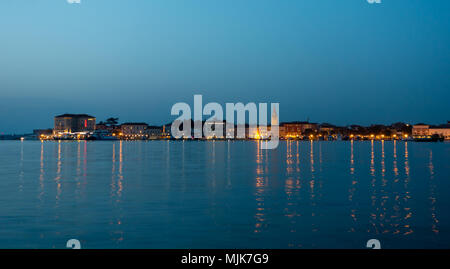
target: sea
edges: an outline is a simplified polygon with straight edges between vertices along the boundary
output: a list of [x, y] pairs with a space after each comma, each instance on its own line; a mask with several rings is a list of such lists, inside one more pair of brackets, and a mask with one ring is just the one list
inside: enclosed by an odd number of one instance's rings
[[450, 142], [429, 143], [406, 141], [280, 141], [278, 148], [271, 150], [261, 149], [260, 141], [0, 141], [0, 248], [39, 249], [65, 249], [68, 240], [77, 239], [83, 249], [207, 249], [211, 248], [292, 249], [366, 249], [368, 240], [377, 239], [382, 249], [397, 249], [450, 248]]

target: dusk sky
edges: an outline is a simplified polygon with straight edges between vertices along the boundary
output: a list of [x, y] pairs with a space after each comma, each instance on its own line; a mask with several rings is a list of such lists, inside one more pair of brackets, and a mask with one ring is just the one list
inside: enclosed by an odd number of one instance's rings
[[193, 103], [193, 94], [203, 94], [204, 102], [268, 102], [280, 102], [280, 121], [306, 120], [344, 125], [352, 123], [366, 125], [372, 123], [388, 124], [399, 121], [411, 122], [446, 123], [450, 118], [450, 0], [382, 0], [382, 4], [370, 4], [365, 0], [90, 0], [81, 0], [81, 4], [70, 4], [65, 0], [0, 0], [0, 133], [30, 133], [33, 129], [53, 127], [53, 116], [65, 113], [89, 113], [101, 121], [111, 116], [120, 117], [120, 122], [131, 121], [146, 122], [153, 125], [167, 123], [177, 117], [169, 115], [172, 104], [179, 102]]

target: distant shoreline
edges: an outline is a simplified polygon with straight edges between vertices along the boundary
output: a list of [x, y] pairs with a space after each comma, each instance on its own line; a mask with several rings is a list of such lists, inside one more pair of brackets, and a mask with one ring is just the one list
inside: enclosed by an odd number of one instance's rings
[[[3, 141], [38, 142], [103, 142], [154, 142], [158, 141], [191, 142], [264, 142], [270, 140], [246, 139], [139, 139], [105, 140], [98, 140], [80, 139], [76, 140], [64, 139], [55, 140], [55, 139], [50, 140], [28, 139], [0, 139], [0, 143]], [[444, 142], [450, 142], [449, 140], [441, 140], [443, 141], [435, 140], [402, 139], [350, 139], [346, 140], [340, 139], [332, 140], [310, 139], [281, 139], [278, 141], [285, 142], [374, 142], [394, 142], [413, 142], [422, 143], [426, 142], [431, 143]]]

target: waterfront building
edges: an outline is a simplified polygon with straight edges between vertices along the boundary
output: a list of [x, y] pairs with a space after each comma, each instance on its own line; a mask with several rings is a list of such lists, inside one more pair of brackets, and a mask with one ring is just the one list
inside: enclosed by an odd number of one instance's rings
[[137, 136], [142, 137], [146, 135], [146, 131], [148, 126], [148, 124], [144, 123], [136, 123], [128, 122], [130, 123], [125, 123], [121, 125], [121, 136], [126, 136], [124, 137], [131, 136]]
[[265, 127], [265, 128], [261, 126], [258, 127], [258, 134], [257, 138], [260, 139], [269, 139], [271, 136], [271, 125], [269, 125]]
[[415, 138], [426, 138], [435, 135], [442, 137], [446, 140], [450, 140], [450, 122], [447, 122], [447, 124], [445, 124], [434, 126], [421, 123], [419, 124], [414, 125], [412, 129], [412, 136]]
[[293, 121], [295, 122], [285, 122], [280, 124], [280, 137], [285, 138], [299, 138], [306, 134], [308, 130], [309, 131], [317, 131], [318, 127], [319, 126], [315, 123], [311, 123], [307, 121], [305, 122], [297, 121]]
[[245, 128], [246, 132], [246, 138], [249, 139], [260, 139], [259, 129], [258, 126], [253, 126], [246, 124]]
[[236, 138], [237, 132], [237, 126], [236, 126], [233, 124], [226, 124], [225, 129], [226, 129], [225, 132], [224, 136], [227, 138]]
[[171, 124], [166, 124], [162, 126], [162, 132], [161, 137], [164, 138], [169, 139], [171, 136]]
[[429, 136], [429, 129], [430, 125], [425, 124], [421, 123], [414, 125], [412, 129], [412, 136], [415, 138], [423, 138]]
[[226, 125], [225, 121], [220, 121], [216, 120], [214, 121], [206, 121], [204, 124], [204, 129], [205, 131], [205, 127], [214, 132], [217, 132], [217, 135], [213, 136], [208, 136], [204, 133], [205, 138], [207, 139], [224, 138], [226, 134]]
[[301, 123], [292, 122], [290, 123], [281, 123], [282, 129], [280, 129], [280, 136], [284, 138], [299, 138], [302, 134], [302, 127]]
[[144, 132], [147, 138], [152, 139], [157, 139], [162, 137], [163, 135], [163, 129], [161, 127], [157, 126], [147, 126], [146, 130]]
[[282, 139], [286, 137], [286, 129], [284, 125], [279, 125], [279, 137]]
[[95, 132], [96, 122], [96, 118], [92, 116], [85, 114], [65, 114], [54, 117], [54, 124], [53, 135], [62, 135], [81, 134], [85, 135], [86, 134]]
[[319, 129], [320, 133], [329, 135], [334, 133], [335, 132], [335, 128], [336, 126], [326, 123], [323, 123], [319, 125]]
[[[258, 126], [256, 125], [252, 125], [245, 123], [247, 124], [239, 124], [235, 125], [234, 130], [234, 134], [235, 134], [234, 138], [237, 139], [259, 139], [259, 133]], [[239, 137], [239, 130], [244, 130], [244, 137]], [[231, 128], [227, 130], [227, 133], [232, 133]]]
[[450, 122], [447, 122], [447, 124], [437, 125], [439, 126], [434, 126], [430, 127], [429, 132], [429, 133], [431, 136], [436, 135], [438, 135], [446, 140], [450, 140]]
[[403, 135], [407, 134], [411, 135], [412, 130], [412, 126], [410, 124], [401, 122], [399, 122], [392, 124], [391, 127], [397, 134], [398, 135]]

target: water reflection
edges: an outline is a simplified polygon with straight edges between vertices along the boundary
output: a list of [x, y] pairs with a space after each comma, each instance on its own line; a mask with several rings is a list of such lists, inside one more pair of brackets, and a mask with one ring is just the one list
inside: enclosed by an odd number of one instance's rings
[[123, 179], [124, 181], [123, 172], [123, 143], [122, 139], [119, 143], [119, 169], [118, 180], [117, 184], [118, 188], [117, 192], [118, 200], [121, 197], [123, 189]]
[[115, 173], [116, 167], [116, 158], [115, 143], [112, 143], [112, 164], [111, 179], [111, 183], [110, 185], [111, 189], [110, 194], [111, 198], [113, 198], [116, 190], [116, 185], [115, 181], [116, 181], [115, 177], [116, 177]]
[[[111, 172], [110, 195], [112, 199], [115, 199], [115, 203], [120, 203], [123, 189], [123, 182], [124, 178], [123, 173], [123, 142], [119, 140], [119, 149], [118, 156], [117, 158], [116, 147], [116, 143], [112, 143], [111, 160]], [[118, 157], [118, 169], [117, 169], [116, 165], [117, 159]]]
[[314, 158], [314, 151], [313, 142], [311, 139], [310, 144], [310, 165], [311, 179], [309, 183], [310, 187], [310, 193], [311, 205], [315, 205], [314, 200], [315, 195], [314, 191], [315, 183], [315, 177]]
[[211, 161], [210, 163], [212, 167], [210, 169], [212, 177], [212, 186], [214, 193], [216, 189], [216, 153], [216, 140], [212, 141], [212, 156]]
[[292, 144], [293, 142], [288, 140], [286, 144], [286, 175], [290, 175], [293, 173], [293, 169], [292, 165], [293, 161], [292, 156]]
[[40, 168], [39, 185], [40, 189], [38, 197], [41, 206], [42, 206], [44, 191], [45, 178], [44, 161], [44, 143], [45, 142], [41, 141], [40, 158]]
[[314, 178], [314, 174], [315, 170], [314, 165], [314, 143], [311, 139], [310, 144], [310, 158], [311, 170], [311, 174], [312, 178]]
[[[371, 150], [370, 157], [371, 155], [370, 164], [370, 173], [372, 177], [373, 180], [375, 180], [375, 168], [374, 151], [374, 140], [371, 140]], [[374, 183], [373, 181], [372, 186]]]
[[182, 143], [181, 164], [181, 169], [182, 185], [181, 184], [183, 192], [185, 191], [186, 187], [185, 169], [185, 140], [183, 140]]
[[[400, 230], [402, 218], [401, 199], [401, 192], [399, 191], [391, 191], [392, 193], [391, 194], [393, 198], [395, 203], [393, 207], [393, 212], [391, 218], [392, 220], [393, 234], [398, 234], [401, 232]], [[399, 183], [399, 172], [397, 164], [397, 142], [395, 139], [393, 142], [393, 165], [392, 163], [393, 170], [392, 170], [394, 175], [393, 177], [391, 189], [392, 189], [396, 190], [400, 188]]]
[[255, 216], [256, 222], [255, 226], [254, 233], [260, 233], [264, 227], [265, 219], [265, 205], [264, 196], [265, 188], [263, 162], [263, 152], [260, 147], [259, 141], [256, 145], [256, 191], [255, 195], [256, 199], [256, 212]]
[[111, 162], [111, 181], [110, 188], [111, 186], [110, 196], [113, 202], [116, 212], [116, 214], [112, 215], [109, 224], [112, 228], [111, 235], [111, 239], [115, 244], [119, 244], [124, 241], [124, 232], [122, 227], [123, 221], [123, 201], [122, 203], [123, 182], [124, 178], [123, 173], [123, 141], [119, 141], [118, 163], [118, 170], [116, 173], [116, 164], [117, 160], [116, 147], [116, 142], [112, 143]]
[[399, 171], [397, 165], [397, 142], [395, 139], [393, 142], [393, 170], [395, 177], [394, 181], [397, 182], [399, 181], [398, 177], [399, 175]]
[[227, 177], [227, 182], [226, 186], [227, 188], [231, 188], [231, 156], [230, 145], [231, 141], [229, 140], [227, 140], [227, 166], [226, 171]]
[[57, 152], [57, 167], [55, 180], [56, 184], [57, 191], [56, 192], [56, 205], [58, 205], [59, 198], [61, 193], [61, 168], [62, 164], [61, 153], [61, 142], [59, 139], [58, 143]]
[[[376, 173], [374, 143], [372, 140], [371, 149], [370, 173], [372, 178], [371, 185], [371, 197], [372, 205], [370, 233], [379, 234], [401, 234], [406, 236], [414, 233], [413, 226], [410, 224], [413, 213], [409, 205], [409, 199], [411, 199], [409, 188], [409, 179], [410, 175], [408, 155], [408, 144], [405, 142], [404, 162], [405, 166], [405, 175], [403, 185], [399, 185], [399, 173], [397, 165], [397, 142], [393, 141], [392, 176], [387, 176], [386, 164], [385, 141], [380, 142], [381, 151], [380, 158], [379, 173]], [[377, 182], [377, 174], [379, 174], [380, 182]]]
[[77, 141], [77, 161], [76, 174], [75, 181], [77, 182], [77, 186], [81, 185], [80, 184], [81, 174], [81, 142], [79, 141]]
[[374, 140], [371, 140], [371, 150], [370, 157], [371, 155], [370, 164], [371, 186], [371, 201], [372, 211], [370, 214], [371, 221], [370, 219], [371, 226], [368, 231], [369, 233], [373, 233], [377, 234], [379, 233], [377, 225], [379, 212], [379, 208], [377, 205], [377, 188], [376, 184], [377, 182], [375, 174], [375, 161], [374, 144]]
[[166, 163], [166, 168], [165, 173], [168, 190], [169, 189], [171, 188], [171, 175], [170, 171], [171, 167], [170, 156], [171, 156], [170, 151], [170, 141], [166, 141], [166, 155], [165, 153], [166, 158], [165, 165]]
[[386, 183], [385, 174], [386, 170], [385, 165], [385, 152], [384, 145], [385, 147], [385, 142], [383, 139], [381, 142], [382, 151], [381, 149], [381, 170], [382, 182], [382, 186], [385, 187], [387, 182]]
[[350, 145], [350, 166], [351, 184], [350, 186], [348, 199], [351, 204], [350, 215], [352, 222], [352, 224], [350, 228], [350, 232], [354, 232], [356, 231], [358, 210], [354, 202], [353, 203], [353, 198], [357, 189], [357, 187], [358, 181], [356, 176], [355, 175], [355, 170], [354, 149], [354, 140], [351, 140]]
[[382, 233], [389, 233], [391, 228], [390, 221], [390, 215], [391, 211], [386, 207], [390, 206], [390, 193], [386, 189], [387, 181], [385, 175], [386, 170], [385, 167], [385, 141], [381, 139], [381, 156], [380, 160], [381, 168], [381, 183], [379, 195], [379, 217], [378, 215], [379, 221], [379, 226]]
[[322, 149], [322, 143], [318, 143], [319, 147], [319, 175], [317, 179], [318, 183], [318, 188], [317, 192], [318, 200], [321, 200], [322, 196], [323, 182], [323, 166]]
[[350, 162], [350, 174], [353, 175], [354, 175], [355, 170], [354, 165], [354, 140], [351, 140], [350, 145], [351, 143], [351, 147]]
[[405, 167], [406, 180], [407, 179], [405, 182], [406, 183], [408, 183], [409, 179], [410, 168], [409, 167], [409, 159], [408, 146], [408, 142], [406, 142], [404, 143], [405, 151], [404, 155], [405, 163], [404, 161]]
[[431, 216], [432, 222], [431, 229], [434, 234], [439, 234], [439, 226], [438, 228], [439, 221], [437, 217], [436, 208], [436, 188], [437, 188], [434, 176], [435, 176], [434, 170], [433, 159], [433, 153], [431, 149], [429, 152], [429, 162], [428, 166], [430, 175], [430, 199], [429, 197], [430, 202], [430, 206]]
[[24, 171], [24, 142], [22, 139], [21, 143], [20, 158], [20, 164], [19, 181], [19, 192], [22, 192], [23, 190]]
[[83, 147], [84, 145], [83, 154], [83, 180], [84, 184], [86, 184], [87, 170], [88, 153], [87, 152], [87, 141], [83, 141]]
[[314, 141], [310, 139], [310, 159], [311, 179], [309, 183], [310, 189], [310, 196], [311, 216], [311, 232], [314, 232], [313, 233], [318, 231], [318, 229], [317, 225], [315, 221], [316, 213], [316, 205], [317, 207], [316, 198], [316, 193], [315, 189], [316, 179], [315, 171], [314, 150]]
[[286, 205], [284, 211], [284, 216], [287, 218], [288, 226], [285, 231], [292, 235], [288, 243], [289, 248], [301, 246], [301, 245], [297, 240], [296, 234], [299, 232], [298, 228], [298, 221], [301, 216], [299, 205], [301, 184], [300, 171], [300, 152], [299, 141], [295, 141], [295, 156], [293, 151], [294, 141], [288, 141], [286, 151], [286, 176], [285, 185], [284, 189], [286, 198]]
[[405, 230], [403, 234], [406, 235], [412, 234], [413, 232], [412, 226], [410, 225], [409, 221], [412, 216], [413, 213], [409, 204], [409, 200], [411, 199], [409, 187], [410, 176], [409, 157], [408, 146], [408, 142], [404, 142], [405, 150], [404, 154], [405, 164], [405, 175], [404, 186], [405, 192], [403, 202], [404, 200], [404, 206], [403, 206], [405, 213], [404, 219], [404, 223], [402, 227]]
[[[450, 204], [450, 200], [445, 193], [447, 189], [446, 143], [434, 144], [397, 141], [355, 141], [345, 142], [299, 141], [281, 141], [278, 150], [260, 150], [260, 142], [184, 142], [164, 141], [140, 143], [123, 141], [111, 142], [55, 142], [41, 141], [36, 143], [24, 142], [11, 144], [10, 154], [2, 158], [0, 164], [2, 173], [0, 193], [4, 205], [3, 212], [22, 221], [36, 213], [36, 221], [26, 222], [3, 221], [0, 242], [14, 242], [16, 234], [26, 234], [28, 238], [42, 237], [55, 242], [74, 234], [74, 227], [68, 227], [76, 218], [77, 229], [83, 232], [83, 239], [98, 243], [97, 247], [146, 247], [143, 242], [159, 242], [149, 246], [166, 247], [187, 247], [195, 236], [195, 247], [230, 247], [232, 242], [244, 247], [321, 247], [325, 248], [358, 247], [369, 238], [380, 238], [391, 247], [437, 247], [448, 246], [450, 236], [443, 231], [450, 226], [443, 213]], [[36, 233], [36, 222], [46, 228]], [[42, 241], [35, 240], [35, 245], [39, 247]], [[7, 246], [11, 243], [0, 243], [0, 247]]]

